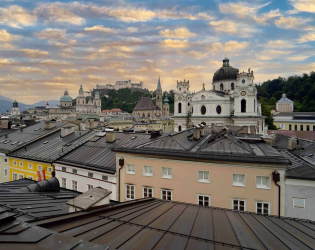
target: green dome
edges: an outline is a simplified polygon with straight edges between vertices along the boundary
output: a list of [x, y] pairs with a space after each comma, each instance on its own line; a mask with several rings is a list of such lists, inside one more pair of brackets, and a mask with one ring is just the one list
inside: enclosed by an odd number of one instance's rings
[[164, 102], [165, 103], [169, 103], [168, 97], [166, 96], [165, 95]]
[[84, 92], [81, 84], [80, 88], [79, 93], [83, 93]]
[[72, 102], [72, 98], [68, 95], [68, 91], [66, 90], [65, 89], [64, 95], [60, 98], [60, 102]]
[[223, 67], [222, 67], [215, 72], [213, 78], [213, 82], [227, 80], [236, 80], [237, 78], [238, 72], [239, 74], [239, 69], [234, 68], [229, 65], [229, 60], [228, 58], [224, 58], [223, 63]]

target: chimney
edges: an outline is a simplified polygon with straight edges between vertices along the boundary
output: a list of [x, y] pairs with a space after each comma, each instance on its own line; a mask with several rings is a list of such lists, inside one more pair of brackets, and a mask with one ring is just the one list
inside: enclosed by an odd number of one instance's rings
[[81, 122], [79, 125], [79, 130], [84, 131], [85, 129], [85, 123]]
[[254, 125], [250, 125], [250, 133], [252, 134], [256, 134], [256, 126]]
[[270, 135], [267, 135], [261, 138], [267, 143], [267, 144], [271, 146], [276, 144], [276, 135], [274, 134]]
[[65, 125], [67, 126], [63, 126], [61, 129], [61, 136], [59, 137], [63, 138], [73, 133], [74, 133], [75, 129], [75, 125]]
[[9, 122], [9, 118], [7, 117], [2, 117], [1, 120], [1, 128], [4, 129], [10, 129]]
[[215, 123], [211, 123], [211, 133], [214, 133], [215, 131]]
[[248, 126], [243, 126], [243, 134], [248, 134]]
[[46, 122], [45, 120], [45, 130], [49, 130], [56, 127], [56, 121], [51, 120], [47, 120]]
[[201, 124], [200, 132], [200, 136], [203, 137], [204, 137], [205, 129], [205, 125]]
[[196, 127], [194, 128], [193, 129], [193, 139], [195, 140], [199, 140], [200, 139], [201, 129]]
[[111, 143], [115, 142], [115, 133], [117, 132], [113, 131], [106, 131], [106, 141], [107, 143]]
[[291, 150], [295, 149], [297, 146], [297, 139], [295, 138], [289, 138], [288, 141], [288, 149]]

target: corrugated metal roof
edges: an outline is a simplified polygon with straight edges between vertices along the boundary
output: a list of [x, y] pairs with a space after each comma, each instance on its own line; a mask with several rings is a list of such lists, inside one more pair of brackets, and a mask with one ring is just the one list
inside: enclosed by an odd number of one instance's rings
[[214, 249], [218, 250], [239, 249], [268, 249], [272, 250], [287, 249], [315, 249], [315, 227], [313, 222], [281, 217], [259, 215], [254, 213], [244, 212], [212, 207], [206, 207], [190, 204], [171, 202], [153, 198], [127, 202], [95, 210], [85, 214], [69, 215], [33, 222], [36, 226], [55, 231], [64, 236], [102, 245], [111, 249], [135, 249], [139, 250], [156, 249]]
[[95, 141], [89, 141], [79, 147], [68, 153], [64, 156], [57, 160], [57, 162], [69, 163], [94, 169], [102, 170], [110, 172], [115, 174], [116, 168], [116, 156], [112, 149], [118, 146], [128, 146], [132, 147], [141, 143], [148, 142], [153, 139], [150, 139], [151, 135], [149, 134], [125, 133], [116, 132], [116, 141], [113, 143], [106, 143], [106, 136], [99, 139]]
[[8, 156], [21, 158], [25, 159], [29, 159], [48, 162], [52, 162], [56, 160], [66, 153], [70, 151], [84, 143], [95, 135], [89, 131], [75, 131], [71, 134], [65, 137], [61, 138], [61, 131], [56, 131], [56, 132], [35, 142], [28, 145], [10, 154]]
[[20, 129], [8, 134], [0, 136], [0, 152], [7, 153], [15, 149], [28, 143], [33, 140], [53, 131], [59, 128], [66, 123], [56, 122], [56, 127], [53, 128], [48, 130], [45, 130], [45, 123], [43, 122], [39, 122]]
[[269, 135], [274, 134], [279, 134], [291, 137], [298, 138], [302, 139], [315, 141], [315, 131], [302, 131], [284, 130], [268, 130], [268, 133]]

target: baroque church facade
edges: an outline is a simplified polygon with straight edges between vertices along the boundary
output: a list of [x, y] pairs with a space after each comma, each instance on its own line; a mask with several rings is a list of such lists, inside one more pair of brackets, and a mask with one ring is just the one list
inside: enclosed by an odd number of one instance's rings
[[87, 102], [87, 99], [85, 95], [81, 84], [79, 91], [79, 96], [77, 96], [76, 101], [76, 110], [77, 112], [94, 113], [101, 113], [101, 102], [100, 95], [98, 89], [95, 93], [95, 96], [93, 101], [91, 97]]
[[201, 90], [195, 93], [191, 93], [189, 81], [183, 81], [177, 82], [177, 87], [175, 92], [174, 115], [174, 131], [180, 131], [184, 130], [194, 125], [205, 123], [208, 125], [214, 124], [222, 126], [228, 125], [233, 126], [247, 126], [256, 129], [250, 131], [261, 134], [265, 134], [265, 120], [262, 115], [261, 104], [257, 99], [257, 90], [254, 83], [254, 72], [249, 69], [248, 72], [239, 72], [239, 69], [231, 67], [228, 58], [224, 58], [223, 62], [223, 66], [214, 73], [211, 90], [206, 90], [204, 83]]

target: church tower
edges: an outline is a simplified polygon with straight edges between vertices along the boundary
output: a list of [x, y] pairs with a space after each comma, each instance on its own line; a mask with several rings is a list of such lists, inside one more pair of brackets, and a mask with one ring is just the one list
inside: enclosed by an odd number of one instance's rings
[[84, 95], [84, 90], [83, 92], [82, 83], [80, 86], [79, 92], [79, 96], [77, 96], [76, 101], [76, 111], [84, 111], [85, 109], [84, 110], [84, 106], [86, 103], [86, 99]]
[[158, 106], [162, 111], [163, 109], [162, 104], [163, 100], [162, 99], [163, 95], [160, 81], [160, 77], [159, 76], [158, 83], [156, 93], [156, 106]]
[[16, 101], [14, 101], [13, 104], [11, 111], [11, 115], [20, 115], [19, 107], [18, 106], [18, 102]]
[[167, 96], [165, 96], [163, 107], [163, 116], [169, 116], [169, 101]]

